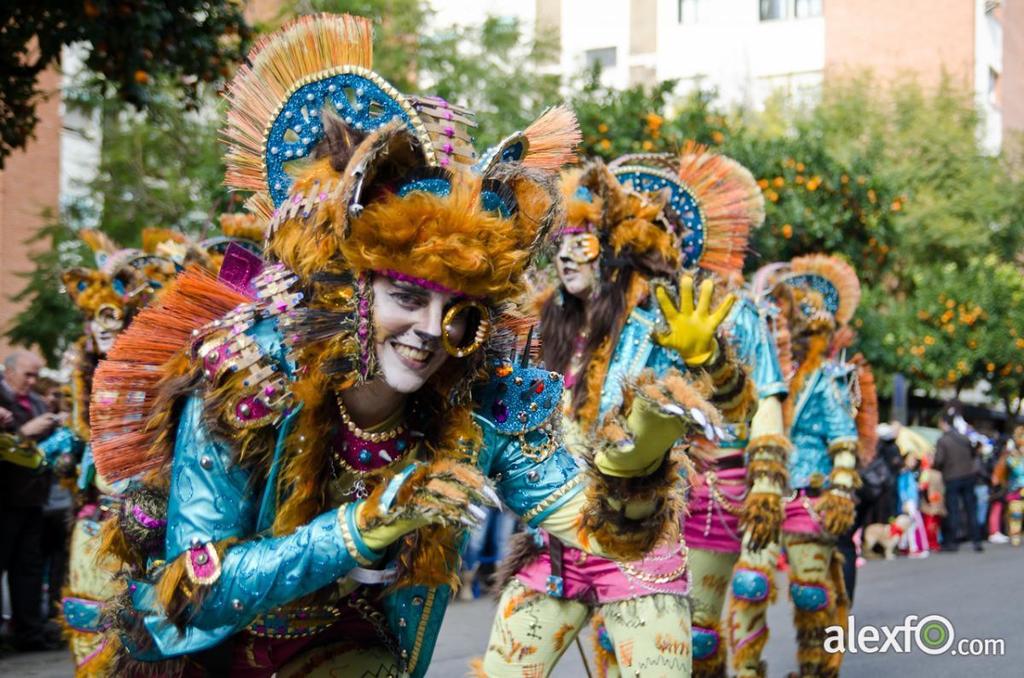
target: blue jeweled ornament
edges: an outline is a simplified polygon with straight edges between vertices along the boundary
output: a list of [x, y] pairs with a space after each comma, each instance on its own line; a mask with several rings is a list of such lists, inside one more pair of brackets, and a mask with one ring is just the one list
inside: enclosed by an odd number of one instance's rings
[[637, 192], [657, 192], [667, 188], [670, 192], [669, 205], [675, 213], [685, 229], [685, 233], [681, 234], [681, 249], [684, 256], [684, 267], [693, 267], [697, 265], [703, 253], [705, 245], [705, 229], [704, 216], [694, 195], [685, 185], [663, 172], [638, 166], [624, 166], [613, 170], [614, 175], [624, 185]]
[[409, 116], [394, 95], [375, 81], [363, 75], [349, 72], [312, 82], [297, 89], [289, 98], [274, 121], [267, 138], [265, 153], [270, 194], [275, 204], [280, 205], [287, 197], [293, 179], [285, 170], [285, 165], [290, 161], [307, 157], [323, 136], [323, 127], [320, 114], [325, 105], [330, 105], [347, 124], [362, 132], [372, 132], [397, 118], [409, 124]]

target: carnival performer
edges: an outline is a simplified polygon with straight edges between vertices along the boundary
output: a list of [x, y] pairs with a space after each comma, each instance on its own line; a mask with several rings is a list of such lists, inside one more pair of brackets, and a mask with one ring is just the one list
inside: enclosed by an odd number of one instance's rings
[[309, 15], [260, 41], [228, 89], [228, 184], [257, 193], [249, 207], [270, 215], [268, 253], [275, 261], [248, 282], [221, 271], [231, 285], [188, 270], [156, 306], [142, 313], [98, 371], [97, 382], [114, 400], [97, 451], [98, 468], [113, 478], [146, 473], [146, 480], [128, 495], [105, 543], [123, 561], [129, 582], [111, 619], [119, 670], [165, 674], [205, 670], [217, 675], [425, 675], [459, 566], [459, 547], [493, 491], [527, 523], [599, 553], [634, 558], [649, 551], [669, 526], [673, 510], [665, 496], [675, 477], [665, 451], [714, 412], [685, 379], [645, 383], [624, 419], [623, 443], [600, 451], [585, 470], [562, 448], [554, 419], [562, 388], [560, 375], [507, 361], [514, 343], [502, 316], [523, 289], [524, 272], [533, 252], [563, 211], [555, 179], [579, 138], [574, 116], [557, 107], [477, 161], [470, 142], [473, 114], [440, 98], [404, 96], [372, 71], [370, 22], [349, 16]]
[[[824, 648], [825, 630], [830, 625], [845, 625], [847, 599], [836, 539], [848, 531], [855, 518], [854, 493], [860, 482], [857, 470], [858, 432], [852, 395], [857, 367], [828, 353], [834, 338], [850, 321], [860, 299], [860, 285], [853, 268], [836, 257], [817, 254], [796, 258], [786, 267], [774, 267], [758, 278], [774, 280], [772, 296], [780, 308], [783, 340], [790, 349], [781, 361], [795, 366], [784, 408], [784, 419], [792, 446], [787, 465], [790, 493], [785, 504], [782, 538], [790, 569], [790, 588], [797, 634], [799, 675], [803, 677], [838, 676], [842, 655], [827, 653]], [[765, 676], [767, 670], [760, 656], [767, 638], [766, 610], [774, 595], [773, 572], [778, 551], [771, 545], [756, 552], [745, 549], [731, 584], [733, 594], [729, 616], [730, 644], [734, 667], [740, 676]]]
[[701, 257], [688, 263], [724, 278], [739, 298], [723, 327], [738, 358], [748, 368], [756, 393], [758, 407], [734, 410], [726, 420], [726, 437], [690, 478], [684, 532], [691, 585], [693, 676], [724, 676], [726, 671], [726, 644], [722, 638], [721, 621], [727, 589], [742, 547], [755, 552], [776, 541], [782, 520], [782, 495], [785, 485], [785, 456], [788, 446], [782, 430], [782, 402], [788, 389], [779, 365], [774, 332], [770, 329], [772, 306], [741, 289], [743, 256], [750, 230], [761, 225], [764, 217], [763, 198], [751, 173], [734, 161], [701, 147], [692, 147], [678, 159], [657, 155], [626, 156], [612, 165], [632, 167], [623, 172], [633, 183], [654, 181], [659, 172], [658, 162], [677, 173], [684, 185], [696, 187], [696, 208], [720, 229], [725, 221], [734, 244], [732, 257]]
[[71, 412], [68, 423], [39, 444], [39, 449], [61, 478], [74, 488], [76, 514], [69, 547], [68, 581], [62, 596], [60, 613], [73, 655], [78, 675], [95, 675], [103, 645], [100, 620], [103, 600], [114, 594], [113, 576], [116, 564], [96, 560], [101, 523], [116, 509], [120, 489], [95, 474], [90, 447], [89, 400], [94, 373], [98, 363], [108, 352], [117, 336], [141, 307], [152, 300], [157, 289], [175, 275], [175, 267], [169, 260], [135, 249], [121, 248], [100, 230], [86, 229], [78, 234], [94, 253], [96, 268], [75, 267], [62, 272], [63, 287], [84, 318], [84, 334], [65, 353], [61, 361], [70, 373]]
[[[703, 283], [695, 310], [692, 277], [682, 277], [676, 303], [665, 284], [677, 275], [682, 262], [742, 260], [746, 231], [763, 208], [756, 195], [738, 190], [731, 173], [743, 171], [725, 158], [708, 154], [686, 160], [660, 158], [672, 169], [618, 163], [612, 171], [597, 160], [562, 179], [569, 208], [567, 224], [558, 237], [557, 288], [542, 295], [540, 304], [542, 355], [547, 367], [567, 373], [563, 423], [572, 452], [583, 458], [594, 453], [586, 447], [613, 433], [603, 424], [605, 415], [622, 403], [622, 387], [644, 371], [683, 370], [712, 377], [706, 388], [713, 402], [729, 415], [750, 408], [749, 383], [731, 348], [715, 334], [735, 299], [729, 295], [717, 309], [711, 309], [712, 283]], [[598, 630], [599, 672], [617, 671], [619, 665], [631, 672], [688, 675], [691, 667], [687, 567], [682, 534], [643, 561], [626, 564], [586, 555], [552, 535], [541, 532], [518, 540], [515, 552], [503, 566], [504, 587], [481, 671], [489, 676], [547, 675], [593, 613]]]
[[997, 480], [997, 484], [1006, 486], [1008, 514], [1007, 525], [1008, 535], [1013, 546], [1021, 546], [1022, 521], [1024, 523], [1024, 426], [1019, 426], [1014, 430], [1012, 439], [1007, 446], [1007, 451], [997, 465], [993, 477]]

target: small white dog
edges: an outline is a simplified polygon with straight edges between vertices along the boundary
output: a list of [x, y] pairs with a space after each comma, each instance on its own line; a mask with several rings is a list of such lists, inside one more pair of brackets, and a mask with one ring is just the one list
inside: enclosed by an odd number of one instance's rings
[[881, 546], [885, 560], [894, 559], [901, 535], [911, 528], [912, 522], [909, 516], [901, 514], [888, 524], [876, 523], [864, 527], [862, 541], [862, 552], [865, 558], [878, 557], [874, 554], [876, 546]]

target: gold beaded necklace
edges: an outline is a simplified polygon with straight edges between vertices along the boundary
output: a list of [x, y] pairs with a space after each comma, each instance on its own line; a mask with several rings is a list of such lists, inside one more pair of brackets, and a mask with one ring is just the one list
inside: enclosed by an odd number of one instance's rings
[[364, 441], [378, 443], [392, 440], [403, 434], [406, 431], [404, 423], [399, 423], [396, 427], [386, 431], [374, 432], [367, 432], [357, 426], [351, 418], [346, 408], [340, 395], [336, 394], [336, 400], [340, 416], [343, 423], [354, 436]]

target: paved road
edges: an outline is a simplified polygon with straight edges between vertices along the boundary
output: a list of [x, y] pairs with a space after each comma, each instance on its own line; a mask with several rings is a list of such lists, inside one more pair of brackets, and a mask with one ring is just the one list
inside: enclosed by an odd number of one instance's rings
[[[966, 550], [955, 554], [937, 554], [923, 560], [872, 561], [860, 570], [854, 611], [857, 627], [902, 624], [906, 615], [943, 615], [952, 622], [957, 639], [1005, 639], [1004, 657], [929, 656], [914, 648], [910, 653], [847, 654], [842, 673], [845, 678], [874, 678], [894, 676], [901, 678], [1024, 677], [1024, 643], [1022, 639], [1024, 596], [1024, 550], [991, 545], [983, 555]], [[457, 603], [450, 608], [428, 678], [454, 678], [465, 675], [468, 660], [484, 651], [494, 607], [487, 599], [469, 603]], [[789, 621], [789, 603], [783, 594], [768, 615], [773, 632], [766, 651], [772, 677], [784, 675], [795, 668], [793, 631]], [[68, 657], [62, 652], [18, 656], [0, 660], [0, 675], [33, 678], [63, 678], [72, 674]], [[578, 652], [571, 650], [553, 674], [554, 678], [586, 677]]]

